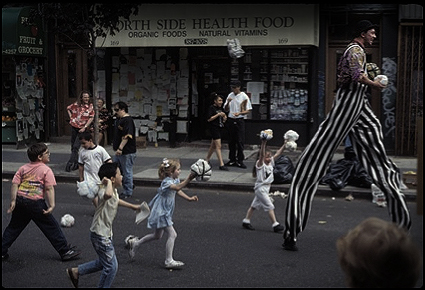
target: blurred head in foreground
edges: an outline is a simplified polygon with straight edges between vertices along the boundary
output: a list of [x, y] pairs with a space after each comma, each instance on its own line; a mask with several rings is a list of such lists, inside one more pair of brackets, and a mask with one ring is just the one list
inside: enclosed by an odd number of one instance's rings
[[348, 287], [387, 288], [414, 287], [420, 275], [421, 267], [422, 263], [420, 250], [413, 242], [406, 231], [393, 223], [387, 222], [378, 218], [371, 217], [366, 219], [353, 229], [349, 231], [347, 235], [338, 239], [336, 244], [340, 266], [345, 274]]

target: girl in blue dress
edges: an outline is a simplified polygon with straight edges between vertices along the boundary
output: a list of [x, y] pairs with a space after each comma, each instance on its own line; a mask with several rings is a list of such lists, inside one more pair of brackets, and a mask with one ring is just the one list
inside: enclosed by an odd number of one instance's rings
[[179, 177], [181, 170], [180, 160], [164, 159], [158, 170], [159, 177], [163, 180], [155, 196], [149, 204], [151, 212], [147, 222], [147, 227], [154, 230], [154, 232], [145, 236], [142, 238], [133, 238], [128, 241], [129, 247], [129, 255], [132, 260], [134, 258], [136, 249], [141, 244], [155, 240], [159, 240], [163, 236], [164, 232], [167, 234], [165, 267], [169, 269], [182, 267], [185, 263], [173, 260], [173, 253], [174, 243], [177, 236], [176, 232], [174, 228], [172, 219], [175, 206], [175, 196], [176, 192], [180, 196], [189, 201], [198, 201], [198, 197], [196, 195], [191, 197], [185, 194], [182, 190], [190, 181], [196, 177], [196, 174], [191, 172], [187, 178], [181, 183]]

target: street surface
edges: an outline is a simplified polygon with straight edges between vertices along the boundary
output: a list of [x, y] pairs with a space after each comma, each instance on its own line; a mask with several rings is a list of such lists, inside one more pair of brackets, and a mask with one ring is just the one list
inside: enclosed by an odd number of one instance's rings
[[[358, 199], [348, 202], [340, 197], [334, 198], [321, 196], [315, 198], [309, 223], [305, 231], [299, 235], [299, 252], [289, 252], [282, 249], [282, 235], [272, 231], [266, 212], [255, 212], [251, 221], [256, 230], [252, 231], [242, 229], [242, 221], [253, 198], [253, 192], [202, 190], [189, 188], [184, 191], [189, 195], [198, 194], [199, 202], [188, 202], [176, 195], [176, 209], [174, 215], [174, 224], [177, 234], [174, 251], [174, 259], [183, 261], [186, 265], [180, 270], [168, 270], [164, 268], [166, 235], [160, 240], [141, 245], [138, 249], [134, 263], [130, 261], [124, 245], [124, 238], [131, 233], [141, 237], [150, 232], [145, 221], [138, 225], [134, 223], [135, 213], [127, 208], [120, 207], [114, 223], [114, 243], [119, 265], [118, 271], [113, 284], [113, 288], [132, 287], [288, 287], [345, 287], [344, 278], [337, 261], [335, 241], [367, 217], [375, 216], [389, 221], [387, 208], [380, 208], [365, 199]], [[34, 223], [30, 223], [9, 250], [10, 258], [2, 263], [2, 287], [72, 287], [64, 269], [95, 259], [96, 255], [89, 238], [89, 229], [94, 211], [91, 202], [78, 196], [75, 183], [59, 183], [56, 187], [56, 207], [53, 213], [58, 221], [66, 213], [73, 215], [77, 222], [72, 228], [62, 228], [68, 241], [82, 250], [81, 258], [63, 263], [54, 249]], [[423, 251], [423, 216], [416, 215], [416, 203], [408, 202], [413, 217], [411, 235]], [[11, 180], [2, 180], [2, 232], [10, 220], [10, 215], [5, 214], [9, 205]], [[156, 187], [136, 187], [133, 198], [126, 200], [134, 203], [149, 202], [156, 192]], [[80, 277], [79, 287], [96, 287], [100, 276], [100, 272]], [[275, 201], [277, 219], [283, 224], [286, 200], [276, 196]], [[417, 287], [423, 286], [423, 275], [418, 282]]]

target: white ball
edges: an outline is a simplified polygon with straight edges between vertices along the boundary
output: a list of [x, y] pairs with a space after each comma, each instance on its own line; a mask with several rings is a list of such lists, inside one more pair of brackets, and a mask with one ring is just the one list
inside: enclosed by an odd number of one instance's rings
[[197, 176], [196, 179], [198, 181], [208, 181], [211, 177], [211, 171], [208, 172], [202, 175]]
[[191, 165], [191, 171], [195, 173], [196, 175], [196, 180], [199, 181], [208, 181], [211, 177], [212, 171], [211, 167], [209, 163], [202, 159], [199, 159], [198, 161]]
[[377, 75], [374, 79], [374, 81], [379, 80], [382, 85], [387, 85], [388, 83], [388, 77], [385, 75]]
[[69, 214], [65, 214], [61, 219], [61, 226], [66, 227], [71, 227], [75, 224], [75, 220], [73, 216]]

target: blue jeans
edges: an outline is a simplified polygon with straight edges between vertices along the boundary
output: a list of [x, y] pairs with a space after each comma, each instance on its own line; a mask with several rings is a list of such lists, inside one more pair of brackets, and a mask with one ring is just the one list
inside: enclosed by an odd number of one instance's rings
[[38, 200], [31, 200], [17, 195], [15, 208], [12, 213], [12, 216], [9, 225], [4, 229], [2, 240], [2, 256], [7, 253], [9, 248], [27, 226], [31, 220], [37, 225], [58, 253], [62, 257], [70, 248], [58, 222], [52, 214], [47, 215], [43, 214], [43, 208], [45, 211], [48, 207], [44, 199]]
[[118, 155], [114, 155], [114, 162], [117, 162], [119, 166], [121, 172], [123, 176], [123, 180], [122, 184], [123, 188], [123, 194], [127, 196], [132, 196], [133, 192], [133, 167], [136, 156], [136, 153], [130, 153], [132, 154]]
[[91, 232], [90, 237], [93, 246], [95, 250], [98, 255], [98, 259], [77, 266], [79, 275], [84, 275], [100, 271], [102, 271], [99, 282], [98, 288], [110, 288], [118, 269], [118, 264], [113, 244], [111, 238], [100, 236], [93, 232]]

